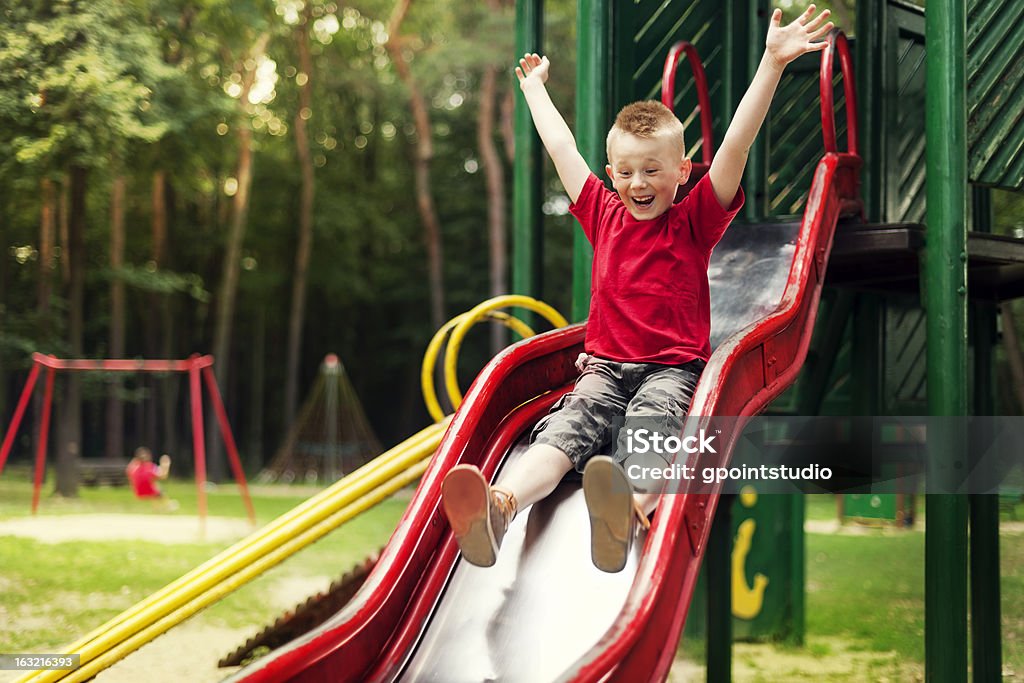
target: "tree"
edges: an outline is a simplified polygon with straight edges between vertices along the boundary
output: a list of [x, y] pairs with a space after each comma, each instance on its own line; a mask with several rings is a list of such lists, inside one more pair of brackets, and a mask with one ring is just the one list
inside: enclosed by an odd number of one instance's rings
[[[490, 296], [495, 297], [508, 293], [508, 265], [507, 212], [505, 169], [494, 138], [498, 124], [497, 110], [499, 97], [498, 76], [503, 70], [496, 60], [483, 64], [479, 98], [477, 138], [487, 186], [487, 218], [489, 241], [489, 272]], [[491, 351], [495, 354], [508, 344], [506, 329], [499, 325], [491, 325]], [[491, 17], [500, 16], [503, 9], [501, 0], [488, 0], [487, 5]], [[494, 35], [487, 30], [477, 35]]]
[[[0, 126], [14, 132], [9, 142], [16, 162], [42, 177], [58, 169], [67, 169], [69, 199], [64, 257], [68, 266], [68, 350], [75, 356], [84, 355], [85, 251], [87, 179], [91, 170], [104, 167], [111, 153], [117, 154], [131, 140], [155, 141], [165, 128], [146, 114], [152, 92], [168, 74], [160, 60], [157, 41], [146, 23], [139, 2], [60, 0], [7, 8], [4, 14], [6, 45], [0, 51]], [[70, 376], [60, 412], [60, 444], [57, 463], [57, 493], [70, 496], [77, 495], [77, 472], [74, 465], [81, 448], [81, 388], [77, 375]]]
[[[111, 270], [114, 274], [110, 284], [110, 320], [108, 356], [119, 359], [125, 355], [125, 332], [126, 325], [125, 314], [125, 284], [117, 273], [124, 266], [125, 250], [125, 203], [126, 179], [122, 172], [116, 172], [112, 183], [110, 203], [110, 246], [109, 261]], [[122, 384], [119, 374], [114, 376], [107, 402], [107, 430], [106, 453], [108, 458], [124, 458], [124, 405], [119, 394]]]
[[306, 1], [300, 21], [294, 32], [303, 82], [299, 84], [299, 103], [294, 119], [294, 136], [301, 177], [301, 188], [298, 224], [299, 228], [292, 285], [288, 330], [288, 343], [286, 354], [285, 423], [290, 426], [294, 420], [298, 402], [299, 365], [303, 326], [305, 318], [306, 291], [310, 258], [313, 240], [313, 222], [315, 187], [314, 169], [307, 123], [312, 114], [313, 63], [309, 41], [313, 17], [311, 0]]
[[427, 104], [414, 78], [403, 48], [406, 41], [400, 35], [401, 26], [406, 17], [412, 0], [398, 0], [388, 21], [387, 30], [388, 39], [385, 46], [400, 78], [407, 89], [416, 129], [417, 138], [414, 162], [417, 206], [423, 226], [428, 256], [428, 280], [431, 297], [430, 314], [431, 325], [436, 329], [441, 327], [445, 319], [444, 309], [443, 254], [441, 227], [434, 201], [430, 177], [430, 164], [434, 155], [433, 136]]
[[[242, 256], [242, 249], [247, 230], [254, 162], [254, 140], [251, 109], [266, 97], [272, 98], [272, 90], [258, 95], [254, 89], [261, 66], [273, 65], [266, 56], [266, 50], [272, 36], [271, 9], [268, 3], [258, 0], [252, 4], [218, 3], [209, 16], [211, 23], [218, 28], [220, 60], [231, 72], [225, 89], [237, 102], [233, 125], [237, 143], [237, 158], [235, 175], [227, 181], [232, 199], [231, 212], [221, 270], [220, 284], [217, 289], [212, 349], [215, 360], [215, 376], [220, 387], [228, 386], [232, 335]], [[220, 481], [226, 476], [226, 465], [218, 439], [211, 439], [208, 448], [211, 480]], [[212, 425], [214, 417], [211, 409], [208, 420]], [[268, 76], [275, 73], [267, 69]]]
[[[235, 65], [241, 75], [241, 82], [238, 97], [239, 108], [236, 124], [238, 155], [234, 186], [232, 209], [223, 261], [222, 276], [218, 289], [213, 344], [213, 354], [216, 360], [215, 373], [219, 385], [226, 386], [228, 379], [231, 340], [234, 315], [242, 257], [241, 253], [247, 227], [254, 159], [253, 132], [248, 117], [249, 96], [255, 83], [257, 66], [264, 53], [270, 38], [269, 31], [259, 35]], [[210, 450], [210, 476], [215, 481], [222, 480], [226, 473], [219, 441], [213, 440]]]

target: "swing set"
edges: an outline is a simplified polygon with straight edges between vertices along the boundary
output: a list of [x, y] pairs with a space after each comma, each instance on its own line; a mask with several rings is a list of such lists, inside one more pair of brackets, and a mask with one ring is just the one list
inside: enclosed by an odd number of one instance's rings
[[202, 384], [205, 383], [235, 479], [239, 486], [250, 522], [255, 524], [255, 514], [235, 442], [212, 368], [215, 359], [210, 355], [194, 355], [185, 360], [85, 359], [61, 359], [51, 355], [33, 353], [32, 366], [0, 450], [0, 474], [2, 472], [40, 373], [46, 370], [45, 385], [36, 449], [31, 511], [36, 514], [44, 474], [55, 378], [58, 371], [80, 372], [187, 373], [189, 382], [190, 406], [199, 518], [204, 526], [207, 515], [205, 432], [203, 414]]

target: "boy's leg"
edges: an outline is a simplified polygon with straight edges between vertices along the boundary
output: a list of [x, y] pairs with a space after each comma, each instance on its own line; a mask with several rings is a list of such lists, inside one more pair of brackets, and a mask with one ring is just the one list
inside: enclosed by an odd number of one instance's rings
[[[655, 427], [665, 436], [680, 436], [701, 372], [690, 366], [666, 366], [647, 375], [626, 408], [626, 425], [632, 420], [640, 420], [640, 425], [648, 428]], [[650, 515], [657, 506], [660, 496], [660, 492], [643, 492], [635, 491], [634, 496], [638, 505], [646, 515]], [[616, 459], [621, 463], [627, 453], [620, 438]], [[666, 465], [671, 464], [671, 456], [667, 456]]]
[[493, 566], [503, 536], [516, 512], [545, 497], [553, 491], [566, 473], [607, 440], [612, 418], [623, 413], [628, 398], [618, 382], [616, 364], [607, 366], [600, 362], [592, 362], [577, 382], [575, 389], [562, 397], [534, 429], [532, 446], [503, 472], [496, 486], [490, 487], [477, 468], [470, 465], [458, 465], [450, 471], [442, 484], [442, 504], [464, 557], [474, 565]]
[[[595, 565], [604, 571], [617, 572], [625, 566], [637, 525], [648, 527], [647, 518], [657, 506], [660, 496], [659, 492], [635, 492], [621, 464], [627, 454], [624, 429], [613, 458], [602, 457], [592, 459], [584, 473], [584, 489], [591, 520], [591, 535], [592, 557]], [[631, 418], [639, 418], [644, 421], [638, 425], [649, 429], [653, 426], [667, 435], [679, 433], [699, 377], [699, 373], [678, 367], [655, 367], [641, 381], [626, 410], [626, 427]]]
[[502, 473], [498, 480], [497, 485], [513, 494], [520, 510], [544, 498], [554, 491], [564, 476], [574, 467], [568, 455], [560, 449], [547, 443], [535, 443], [517, 460], [509, 465]]

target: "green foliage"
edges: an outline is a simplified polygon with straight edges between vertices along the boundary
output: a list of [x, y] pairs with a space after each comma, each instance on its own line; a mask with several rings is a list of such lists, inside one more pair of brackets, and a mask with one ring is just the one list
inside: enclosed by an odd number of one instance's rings
[[211, 294], [204, 288], [202, 278], [196, 274], [192, 273], [182, 274], [169, 271], [158, 270], [150, 263], [146, 267], [124, 266], [116, 270], [105, 270], [100, 273], [114, 279], [118, 279], [139, 290], [162, 294], [185, 293], [195, 300], [204, 303], [208, 302]]
[[105, 164], [109, 154], [121, 152], [128, 141], [156, 142], [167, 130], [167, 124], [151, 113], [151, 95], [176, 73], [162, 61], [156, 37], [147, 25], [141, 2], [58, 0], [54, 2], [27, 3], [5, 10], [3, 32], [9, 41], [0, 47], [0, 92], [4, 92], [0, 113], [0, 125], [14, 133], [9, 141], [15, 162], [31, 166], [58, 167], [70, 164], [91, 167]]

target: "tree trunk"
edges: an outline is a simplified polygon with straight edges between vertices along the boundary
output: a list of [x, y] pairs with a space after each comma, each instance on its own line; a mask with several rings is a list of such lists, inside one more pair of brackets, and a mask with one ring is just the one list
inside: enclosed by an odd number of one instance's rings
[[506, 89], [502, 98], [501, 113], [501, 127], [504, 145], [504, 151], [507, 163], [514, 164], [515, 158], [514, 108], [514, 91], [511, 89]]
[[[41, 209], [39, 243], [39, 266], [37, 286], [37, 312], [40, 325], [38, 334], [41, 341], [49, 347], [52, 341], [51, 312], [51, 304], [55, 258], [55, 246], [58, 212], [58, 202], [57, 189], [51, 179], [44, 177], [41, 181]], [[33, 425], [40, 425], [43, 396], [41, 392], [35, 390], [33, 398]], [[33, 448], [37, 445], [38, 431], [32, 430], [32, 442]]]
[[59, 200], [58, 217], [58, 229], [60, 242], [62, 250], [60, 262], [62, 281], [66, 286], [70, 281], [69, 248], [69, 238], [70, 190], [71, 182], [69, 178], [65, 177], [64, 181], [61, 185], [61, 191]]
[[53, 181], [45, 177], [41, 182], [42, 209], [41, 207], [40, 225], [39, 269], [37, 287], [37, 310], [43, 327], [40, 331], [42, 339], [48, 339], [49, 334], [48, 321], [52, 291], [52, 277], [56, 224], [57, 200], [56, 191]]
[[430, 174], [430, 164], [433, 156], [432, 133], [427, 105], [423, 96], [414, 80], [409, 66], [403, 53], [399, 33], [401, 26], [412, 0], [399, 0], [388, 22], [386, 48], [402, 81], [409, 91], [410, 104], [417, 133], [417, 141], [414, 164], [415, 190], [418, 210], [423, 224], [428, 258], [428, 280], [430, 292], [431, 325], [437, 330], [444, 322], [443, 252], [440, 223], [432, 197]]
[[313, 218], [315, 187], [314, 168], [306, 123], [312, 112], [312, 91], [313, 65], [309, 43], [309, 32], [312, 21], [312, 5], [307, 1], [303, 14], [303, 22], [295, 31], [301, 70], [307, 77], [299, 92], [299, 107], [294, 119], [295, 142], [301, 175], [301, 184], [298, 240], [292, 284], [287, 346], [284, 431], [290, 429], [296, 413], [298, 402], [299, 367], [305, 311], [306, 290], [313, 237]]
[[[151, 199], [151, 239], [152, 259], [158, 270], [166, 268], [168, 259], [169, 208], [173, 202], [165, 170], [159, 169], [153, 173]], [[160, 437], [158, 441], [160, 451], [174, 454], [178, 451], [177, 402], [181, 381], [181, 377], [161, 377], [157, 379], [160, 421]], [[158, 311], [159, 319], [155, 326], [158, 331], [160, 357], [166, 359], [176, 358], [174, 343], [175, 335], [174, 318], [172, 314], [172, 297], [168, 294], [154, 294], [152, 310]]]
[[[86, 215], [86, 196], [87, 172], [84, 167], [75, 166], [70, 169], [69, 184], [68, 237], [65, 245], [69, 274], [69, 287], [68, 338], [70, 355], [75, 359], [83, 356], [85, 269], [84, 239]], [[67, 372], [65, 397], [61, 407], [61, 446], [58, 450], [56, 473], [56, 493], [66, 497], [76, 497], [78, 493], [78, 460], [81, 456], [82, 430], [81, 418], [82, 414], [80, 377], [77, 372]]]
[[[222, 279], [218, 289], [213, 343], [214, 365], [215, 376], [220, 387], [226, 387], [227, 383], [233, 319], [240, 272], [240, 258], [246, 230], [253, 166], [252, 132], [247, 112], [248, 96], [254, 82], [256, 65], [268, 42], [270, 34], [262, 34], [243, 61], [242, 89], [238, 98], [239, 108], [236, 127], [238, 134], [237, 190], [233, 199], [232, 212], [227, 243], [222, 270]], [[212, 409], [208, 413], [206, 430], [211, 437], [208, 441], [209, 467], [210, 478], [214, 481], [222, 481], [226, 474], [226, 465], [219, 438], [215, 438], [216, 426]]]
[[259, 472], [263, 467], [263, 436], [265, 432], [264, 403], [266, 380], [266, 307], [261, 305], [256, 315], [252, 352], [252, 366], [250, 398], [250, 422], [247, 455], [245, 464], [250, 472]]
[[1018, 336], [1015, 317], [1012, 310], [1012, 302], [1007, 301], [1001, 304], [1001, 315], [1003, 344], [1008, 363], [1010, 374], [1010, 385], [1017, 403], [1017, 414], [1024, 412], [1024, 353], [1022, 353], [1021, 342]]
[[[110, 247], [109, 262], [112, 273], [110, 288], [111, 303], [108, 358], [123, 358], [125, 354], [125, 285], [118, 272], [124, 265], [125, 243], [125, 191], [126, 181], [123, 175], [117, 174], [113, 180], [111, 190], [111, 200]], [[115, 373], [109, 384], [106, 417], [106, 458], [124, 458], [124, 406], [120, 394], [122, 383], [121, 375]]]
[[[493, 66], [486, 66], [482, 75], [477, 132], [478, 144], [485, 174], [488, 203], [489, 264], [490, 296], [495, 297], [507, 293], [507, 250], [505, 185], [504, 170], [494, 138], [496, 119], [495, 113], [498, 69]], [[491, 339], [492, 353], [496, 354], [507, 345], [508, 337], [506, 327], [499, 325], [491, 325]]]

